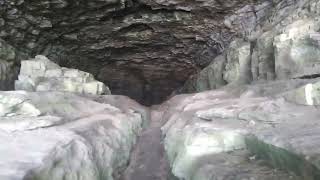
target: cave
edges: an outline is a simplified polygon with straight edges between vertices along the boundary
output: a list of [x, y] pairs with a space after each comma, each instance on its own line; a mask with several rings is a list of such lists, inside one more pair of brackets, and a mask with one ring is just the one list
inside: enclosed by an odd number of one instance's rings
[[[128, 96], [145, 105], [159, 104], [179, 90], [190, 76], [195, 74], [210, 63], [216, 56], [220, 54], [232, 39], [244, 33], [239, 28], [249, 22], [240, 20], [248, 18], [260, 19], [259, 12], [264, 11], [264, 7], [254, 11], [249, 11], [241, 16], [235, 18], [233, 13], [247, 5], [247, 10], [257, 2], [232, 1], [234, 0], [203, 2], [165, 1], [161, 3], [147, 0], [96, 0], [92, 1], [80, 0], [53, 0], [39, 2], [35, 0], [5, 0], [0, 2], [0, 37], [28, 57], [32, 57], [38, 54], [46, 55], [52, 60], [62, 66], [75, 68], [91, 73], [99, 80], [105, 83], [111, 90], [113, 94], [120, 94]], [[237, 22], [231, 27], [229, 21]]]
[[320, 0], [0, 0], [0, 180], [223, 180], [320, 180], [320, 122]]

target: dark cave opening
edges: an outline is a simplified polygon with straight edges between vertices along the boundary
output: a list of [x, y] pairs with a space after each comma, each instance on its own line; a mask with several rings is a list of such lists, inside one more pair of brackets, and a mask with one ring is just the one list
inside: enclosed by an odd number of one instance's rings
[[117, 66], [105, 66], [96, 77], [99, 81], [100, 80], [106, 84], [114, 95], [122, 95], [127, 96], [135, 100], [141, 104], [146, 106], [150, 106], [154, 105], [159, 104], [166, 100], [178, 89], [183, 86], [185, 81], [187, 80], [188, 76], [182, 75], [182, 72], [178, 72], [174, 73], [170, 72], [164, 72], [160, 70], [152, 69], [133, 69], [126, 67], [125, 68]]
[[[195, 3], [191, 3], [192, 9], [177, 8], [175, 5], [163, 6], [150, 1], [119, 1], [115, 2], [103, 1], [79, 1], [75, 2], [67, 0], [66, 3], [37, 3], [32, 1], [14, 5], [6, 4], [6, 8], [0, 8], [6, 24], [1, 31], [6, 35], [2, 38], [20, 51], [24, 52], [30, 57], [40, 54], [44, 55], [61, 66], [78, 69], [93, 74], [96, 79], [106, 84], [110, 89], [112, 94], [128, 96], [142, 104], [148, 106], [161, 103], [182, 86], [188, 78], [209, 64], [223, 49], [232, 36], [233, 32], [218, 23], [222, 18], [221, 8], [213, 8], [205, 11]], [[14, 8], [15, 14], [6, 13], [9, 8]]]

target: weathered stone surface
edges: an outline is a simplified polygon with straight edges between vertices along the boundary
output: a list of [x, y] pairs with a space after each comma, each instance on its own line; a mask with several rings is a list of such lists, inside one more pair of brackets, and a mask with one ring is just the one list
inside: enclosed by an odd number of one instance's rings
[[15, 90], [40, 91], [65, 91], [78, 93], [83, 94], [92, 94], [96, 95], [105, 94], [110, 94], [109, 89], [102, 82], [96, 81], [90, 73], [85, 72], [75, 69], [62, 68], [56, 64], [52, 62], [44, 56], [38, 55], [34, 59], [21, 61], [21, 65], [20, 74], [17, 81], [15, 83]]
[[273, 45], [275, 33], [274, 31], [268, 31], [264, 33], [257, 39], [257, 40], [251, 56], [251, 69], [253, 81], [264, 80], [273, 80], [275, 77], [275, 62], [274, 47]]
[[190, 77], [180, 91], [183, 92], [198, 92], [206, 90], [215, 89], [221, 87], [226, 84], [225, 80], [223, 78], [223, 73], [226, 61], [226, 57], [224, 55], [220, 55], [212, 61], [212, 63], [205, 68], [199, 73], [194, 76]]
[[205, 68], [199, 73], [189, 79], [185, 84], [181, 91], [184, 92], [200, 92], [206, 90], [215, 89], [221, 87], [226, 84], [233, 83], [247, 83], [252, 81], [251, 64], [251, 44], [240, 39], [236, 39], [230, 43], [229, 49], [226, 49], [225, 55], [221, 55], [214, 59], [212, 63]]
[[228, 49], [226, 54], [227, 58], [226, 66], [225, 67], [225, 71], [223, 72], [223, 76], [224, 80], [228, 83], [236, 82], [237, 81], [250, 82], [251, 80], [251, 76], [249, 67], [251, 59], [250, 58], [250, 45], [248, 42], [244, 42], [241, 40], [234, 40], [230, 45]]
[[[109, 179], [113, 179], [112, 176], [118, 173], [127, 163], [132, 146], [135, 142], [137, 136], [146, 120], [147, 113], [145, 109], [129, 99], [111, 96], [105, 97], [102, 96], [98, 97], [93, 96], [89, 97], [78, 96], [72, 93], [54, 92], [36, 92], [13, 91], [9, 92], [1, 92], [0, 103], [1, 107], [8, 107], [5, 111], [1, 108], [0, 123], [0, 143], [6, 146], [0, 146], [0, 179], [4, 180], [33, 179], [44, 179], [57, 180], [66, 178], [70, 180], [88, 179], [92, 180]], [[100, 103], [93, 99], [100, 99]]]
[[286, 27], [284, 33], [276, 37], [274, 42], [275, 48], [275, 66], [276, 74], [278, 79], [282, 79], [299, 77], [310, 76], [320, 73], [319, 70], [319, 63], [320, 49], [318, 44], [313, 44], [311, 38], [310, 40], [310, 35], [320, 30], [320, 25], [318, 21], [313, 19], [306, 19], [304, 20], [300, 20], [293, 23]]
[[[41, 2], [2, 0], [0, 11], [2, 20], [0, 24], [0, 36], [15, 47], [28, 53], [30, 57], [39, 54], [44, 54], [52, 60], [62, 66], [78, 69], [92, 73], [98, 80], [108, 84], [113, 93], [127, 95], [147, 104], [160, 103], [174, 90], [182, 86], [189, 76], [196, 73], [207, 65], [227, 47], [235, 35], [243, 36], [254, 30], [257, 22], [264, 21], [264, 14], [272, 9], [272, 3], [267, 0], [251, 1], [253, 0], [201, 1], [159, 0], [152, 1], [148, 0], [134, 1], [130, 0], [86, 1], [75, 2], [71, 0], [55, 1], [46, 0]], [[130, 92], [126, 89], [136, 89]]]
[[285, 96], [286, 99], [294, 103], [305, 105], [320, 105], [320, 82], [315, 82], [317, 83], [309, 83], [299, 88], [286, 93]]
[[[286, 101], [287, 92], [298, 91], [301, 86], [318, 80], [292, 80], [278, 81], [253, 85], [240, 85], [227, 87], [223, 89], [194, 94], [177, 96], [169, 100], [164, 106], [167, 110], [164, 116], [169, 121], [161, 128], [164, 135], [164, 143], [173, 174], [179, 178], [189, 180], [218, 178], [225, 179], [282, 179], [298, 179], [315, 180], [319, 178], [320, 168], [318, 161], [319, 141], [318, 142], [319, 130], [318, 123], [319, 111], [313, 106], [303, 106], [291, 101]], [[285, 174], [282, 170], [291, 172], [293, 174]], [[262, 165], [267, 164], [276, 169]], [[248, 169], [244, 172], [238, 170], [241, 169]]]
[[[319, 2], [312, 0], [302, 0], [298, 1], [284, 0], [282, 1], [273, 2], [271, 8], [267, 3], [261, 4], [260, 6], [250, 7], [254, 9], [251, 11], [248, 5], [239, 10], [239, 12], [245, 12], [248, 14], [256, 12], [256, 14], [249, 18], [240, 14], [239, 18], [235, 16], [226, 17], [224, 23], [229, 27], [237, 30], [243, 34], [242, 39], [235, 39], [225, 51], [227, 55], [227, 62], [222, 73], [227, 83], [248, 83], [276, 79], [302, 78], [311, 78], [319, 76], [318, 60], [319, 62], [319, 18], [317, 17], [319, 14]], [[184, 88], [186, 92], [197, 92], [215, 88], [202, 83], [204, 74], [213, 77], [205, 69], [186, 82]], [[204, 84], [204, 88], [195, 88], [197, 84]], [[220, 72], [215, 72], [214, 76], [220, 76]], [[264, 10], [270, 7], [272, 11]], [[240, 19], [248, 19], [244, 22]], [[253, 19], [259, 19], [258, 22]]]
[[13, 90], [14, 88], [14, 80], [17, 78], [18, 74], [18, 59], [22, 57], [22, 55], [18, 53], [15, 49], [6, 42], [4, 40], [0, 39], [0, 90]]

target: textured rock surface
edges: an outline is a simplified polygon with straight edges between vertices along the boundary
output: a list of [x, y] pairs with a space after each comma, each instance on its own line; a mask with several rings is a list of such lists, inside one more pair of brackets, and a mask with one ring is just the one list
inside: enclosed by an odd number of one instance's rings
[[298, 101], [292, 100], [286, 101], [284, 97], [289, 92], [301, 89], [304, 85], [319, 81], [319, 79], [311, 80], [289, 80], [245, 86], [233, 85], [217, 90], [194, 94], [175, 96], [166, 103], [166, 109], [170, 109], [163, 115], [168, 121], [162, 128], [164, 139], [164, 144], [173, 173], [179, 179], [194, 180], [231, 179], [235, 180], [248, 179], [295, 179], [314, 180], [319, 179], [320, 172], [319, 157], [319, 111], [315, 105], [304, 106]]
[[[0, 37], [6, 41], [1, 41], [0, 56], [7, 63], [16, 62], [17, 57], [15, 48], [31, 56], [38, 54], [48, 55], [56, 64], [50, 62], [43, 57], [35, 57], [47, 61], [41, 66], [33, 60], [28, 62], [22, 61], [21, 74], [17, 85], [25, 85], [29, 76], [36, 85], [35, 90], [60, 90], [62, 74], [73, 82], [94, 80], [90, 74], [75, 70], [60, 69], [57, 64], [91, 72], [94, 77], [110, 86], [114, 93], [126, 94], [147, 105], [161, 102], [175, 89], [185, 83], [184, 87], [176, 92], [195, 92], [219, 88], [221, 89], [194, 94], [178, 95], [160, 105], [147, 110], [124, 97], [89, 95], [101, 93], [85, 93], [85, 97], [63, 92], [0, 92], [0, 143], [6, 145], [0, 147], [0, 179], [16, 180], [53, 179], [84, 179], [163, 180], [171, 178], [185, 180], [214, 180], [218, 179], [235, 180], [320, 180], [320, 175], [319, 90], [320, 34], [319, 29], [320, 2], [316, 0], [213, 0], [193, 1], [171, 0], [98, 0], [88, 1], [56, 0], [45, 1], [3, 0], [0, 4]], [[14, 74], [2, 68], [1, 74]], [[33, 75], [41, 76], [39, 85]], [[141, 131], [136, 147], [132, 147]], [[149, 129], [140, 130], [149, 125]], [[170, 177], [170, 168], [174, 177]]]
[[14, 88], [14, 80], [17, 78], [19, 69], [19, 59], [20, 59], [25, 56], [18, 52], [11, 46], [6, 42], [4, 40], [0, 39], [0, 90], [13, 90]]
[[[206, 68], [201, 72], [189, 79], [182, 89], [181, 92], [197, 92], [217, 88], [214, 86], [202, 85], [201, 88], [193, 88], [193, 84], [204, 84], [202, 78], [208, 76], [208, 79], [213, 79], [218, 82], [220, 82], [214, 78], [222, 75], [226, 83], [249, 83], [253, 81], [261, 81], [279, 79], [304, 78], [311, 78], [319, 76], [319, 55], [320, 49], [319, 45], [320, 39], [319, 24], [319, 20], [318, 16], [320, 12], [319, 6], [319, 2], [314, 0], [302, 0], [298, 1], [278, 1], [273, 3], [272, 9], [264, 14], [264, 20], [260, 21], [254, 21], [256, 28], [247, 33], [240, 39], [236, 39], [231, 42], [229, 47], [225, 50], [224, 55], [227, 62], [221, 69], [213, 72], [208, 72]], [[217, 58], [213, 60], [219, 62], [221, 58]], [[215, 82], [208, 83], [214, 84]]]
[[146, 110], [131, 100], [127, 98], [115, 96], [101, 96], [81, 97], [70, 93], [54, 92], [28, 92], [20, 91], [10, 92], [0, 92], [0, 143], [6, 145], [0, 147], [1, 160], [0, 165], [0, 180], [12, 180], [25, 179], [29, 180], [40, 179], [48, 179], [52, 180], [65, 179], [73, 180], [86, 179], [94, 180], [109, 179], [113, 179], [112, 176], [117, 174], [127, 163], [132, 146], [136, 142], [136, 137], [141, 130], [147, 116]]
[[199, 92], [210, 89], [216, 89], [223, 86], [223, 85], [227, 84], [223, 77], [223, 74], [226, 61], [226, 57], [224, 55], [220, 55], [211, 63], [198, 74], [195, 75], [189, 78], [186, 82], [184, 86], [180, 91], [185, 92]]
[[109, 89], [101, 82], [95, 80], [93, 76], [89, 73], [81, 71], [74, 69], [62, 68], [56, 64], [52, 62], [44, 56], [38, 54], [34, 59], [21, 61], [21, 66], [20, 73], [18, 79], [15, 83], [15, 90], [38, 91], [60, 91], [73, 92], [81, 94], [90, 94], [97, 95], [106, 94], [110, 94]]
[[48, 1], [28, 1], [2, 0], [0, 10], [0, 36], [12, 45], [32, 56], [39, 54], [44, 54], [60, 65], [79, 69], [93, 74], [98, 80], [108, 84], [112, 92], [116, 94], [125, 94], [147, 104], [159, 103], [174, 90], [182, 85], [187, 78], [207, 65], [227, 46], [234, 36], [244, 36], [256, 28], [256, 23], [265, 20], [264, 16], [271, 8], [272, 2], [268, 0], [236, 0], [192, 1], [170, 0], [110, 0], [76, 1], [70, 0]]
[[318, 82], [314, 82], [316, 83], [308, 83], [308, 84], [301, 87], [288, 92], [285, 94], [285, 98], [289, 101], [294, 102], [298, 104], [305, 105], [320, 105], [320, 83]]
[[[302, 77], [306, 76], [310, 76], [320, 74], [319, 70], [320, 56], [320, 48], [318, 43], [320, 39], [316, 39], [317, 35], [319, 36], [320, 27], [320, 23], [318, 20], [310, 19], [306, 19], [302, 20], [296, 21], [285, 28], [283, 33], [275, 37], [275, 42], [274, 42], [276, 54], [275, 55], [275, 69], [277, 78], [281, 79]], [[311, 38], [315, 37], [315, 39]]]

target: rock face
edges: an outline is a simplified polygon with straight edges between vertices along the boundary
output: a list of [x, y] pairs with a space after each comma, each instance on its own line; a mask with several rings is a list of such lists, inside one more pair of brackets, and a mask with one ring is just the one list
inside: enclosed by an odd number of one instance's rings
[[[256, 85], [245, 86], [241, 85], [227, 87], [217, 90], [194, 94], [176, 96], [164, 104], [164, 116], [168, 121], [162, 128], [164, 139], [164, 144], [173, 173], [178, 179], [193, 180], [204, 180], [221, 179], [240, 180], [244, 179], [279, 180], [294, 179], [315, 180], [320, 178], [319, 151], [319, 110], [310, 104], [299, 105], [302, 98], [298, 99], [287, 99], [289, 93], [300, 91], [302, 85], [310, 86], [312, 82], [319, 82], [320, 78], [312, 80], [294, 80], [278, 81]], [[318, 94], [313, 94], [314, 106], [318, 103]]]
[[[20, 62], [20, 73], [15, 88], [35, 92], [17, 91], [0, 92], [0, 180], [114, 180], [166, 180], [172, 171], [173, 179], [184, 180], [320, 180], [320, 128], [319, 124], [320, 86], [319, 70], [320, 54], [320, 0], [235, 0], [193, 1], [171, 0], [97, 0], [89, 1], [55, 0], [46, 1], [2, 0], [0, 4], [0, 37], [5, 39], [0, 41], [0, 88], [14, 79]], [[177, 92], [196, 93], [177, 95], [157, 106], [146, 109], [126, 97], [100, 94], [110, 93], [103, 83], [109, 85], [114, 93], [126, 94], [147, 105], [161, 102], [175, 89], [184, 84]], [[44, 54], [54, 61], [52, 62], [44, 56], [37, 56], [33, 59], [21, 61], [17, 54], [21, 51], [27, 55]], [[149, 129], [140, 130], [149, 125]], [[138, 141], [137, 147], [132, 147]]]
[[17, 78], [19, 69], [19, 59], [23, 58], [24, 56], [11, 46], [6, 42], [4, 40], [0, 39], [0, 89], [3, 90], [13, 90], [14, 88], [14, 80]]
[[[302, 0], [295, 3], [288, 3], [288, 1], [280, 1], [274, 4], [273, 9], [269, 14], [265, 14], [265, 18], [269, 20], [255, 25], [260, 26], [242, 39], [234, 39], [222, 55], [222, 57], [218, 57], [214, 59], [212, 64], [221, 62], [221, 59], [225, 59], [225, 63], [213, 72], [205, 69], [188, 80], [180, 91], [183, 92], [197, 92], [212, 89], [219, 87], [209, 85], [217, 83], [221, 85], [221, 75], [223, 81], [228, 84], [236, 83], [241, 84], [246, 83], [268, 81], [276, 79], [309, 78], [319, 77], [319, 56], [320, 49], [319, 45], [320, 39], [320, 22], [318, 16], [320, 12], [319, 7], [319, 2], [311, 0], [305, 1]], [[201, 77], [207, 77], [212, 82], [207, 82]], [[214, 67], [217, 65], [210, 65], [209, 67]], [[196, 83], [198, 87], [192, 86]], [[220, 80], [215, 78], [220, 76]]]
[[44, 54], [52, 60], [62, 66], [76, 68], [93, 74], [98, 80], [108, 84], [113, 94], [124, 94], [146, 104], [160, 103], [174, 90], [183, 85], [190, 75], [194, 74], [207, 65], [228, 46], [234, 36], [244, 36], [254, 29], [257, 23], [265, 20], [265, 16], [272, 7], [273, 2], [266, 0], [253, 1], [249, 0], [184, 1], [178, 0], [104, 0], [82, 1], [64, 0], [52, 1], [47, 0], [39, 2], [29, 1], [2, 0], [0, 6], [0, 37], [15, 47], [32, 57], [38, 54]]
[[307, 76], [311, 76], [315, 75], [320, 74], [319, 69], [320, 57], [320, 39], [316, 39], [320, 34], [320, 23], [318, 20], [310, 19], [305, 19], [303, 20], [299, 20], [294, 22], [285, 28], [283, 33], [275, 37], [274, 46], [275, 44], [275, 69], [277, 76], [277, 78], [281, 79], [292, 78], [297, 78]]
[[221, 55], [220, 55], [211, 63], [198, 74], [193, 76], [187, 80], [182, 90], [184, 92], [199, 92], [210, 89], [216, 89], [223, 86], [227, 84], [223, 77], [224, 68], [225, 66], [226, 60], [225, 56]]
[[0, 180], [14, 180], [23, 179], [27, 180], [42, 179], [51, 180], [66, 179], [71, 180], [88, 179], [92, 180], [111, 179], [124, 168], [128, 160], [131, 149], [147, 117], [147, 113], [145, 109], [127, 98], [115, 96], [98, 96], [82, 97], [74, 94], [62, 92], [36, 92], [11, 91], [0, 93], [0, 141], [4, 146], [0, 146]]
[[106, 94], [110, 94], [109, 89], [101, 82], [95, 80], [93, 76], [89, 73], [81, 71], [74, 69], [62, 68], [56, 64], [52, 62], [44, 56], [38, 55], [34, 59], [21, 61], [21, 66], [20, 73], [18, 79], [15, 83], [15, 90], [40, 91], [62, 91], [73, 92], [83, 94], [90, 94], [97, 95]]

